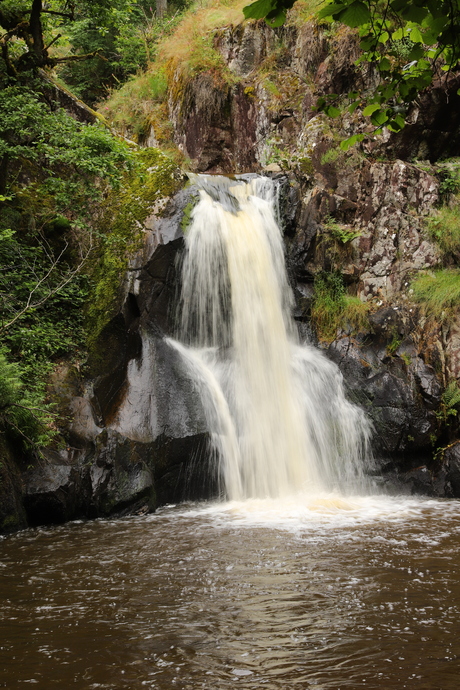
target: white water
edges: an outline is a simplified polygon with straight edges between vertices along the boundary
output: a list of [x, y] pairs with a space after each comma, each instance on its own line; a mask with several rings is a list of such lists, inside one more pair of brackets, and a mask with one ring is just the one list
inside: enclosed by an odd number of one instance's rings
[[278, 498], [300, 493], [359, 492], [365, 488], [364, 471], [368, 456], [369, 425], [362, 411], [345, 400], [340, 370], [313, 347], [299, 344], [291, 314], [292, 296], [287, 279], [281, 234], [276, 222], [276, 184], [268, 178], [256, 178], [248, 182], [201, 176], [194, 179], [202, 188], [186, 239], [186, 249], [182, 272], [180, 343], [176, 344], [200, 392], [218, 461], [223, 489], [229, 499]]

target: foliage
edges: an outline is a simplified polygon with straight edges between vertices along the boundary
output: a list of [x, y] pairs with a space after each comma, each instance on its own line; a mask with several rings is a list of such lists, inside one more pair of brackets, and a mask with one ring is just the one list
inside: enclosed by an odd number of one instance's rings
[[172, 139], [167, 123], [166, 94], [179, 102], [184, 92], [186, 80], [191, 76], [210, 71], [217, 85], [233, 84], [237, 79], [227, 66], [223, 58], [214, 46], [214, 30], [230, 23], [238, 23], [241, 19], [241, 11], [245, 0], [232, 0], [231, 2], [215, 4], [213, 0], [204, 0], [191, 5], [186, 13], [179, 14], [172, 18], [157, 42], [146, 72], [130, 79], [120, 90], [112, 92], [110, 96], [105, 102], [100, 104], [100, 110], [114, 125], [127, 132], [135, 139], [141, 141], [147, 131], [152, 127], [158, 143], [168, 145]]
[[460, 193], [460, 159], [456, 158], [454, 158], [438, 163], [436, 167], [439, 180], [440, 178], [439, 190], [441, 197], [445, 198], [452, 194], [456, 194]]
[[457, 417], [459, 413], [460, 403], [460, 388], [456, 380], [452, 380], [448, 384], [442, 395], [440, 409], [436, 412], [436, 416], [443, 422], [448, 422], [450, 416]]
[[30, 450], [35, 449], [37, 445], [43, 445], [50, 442], [56, 433], [53, 427], [53, 415], [50, 405], [43, 403], [43, 386], [26, 387], [24, 381], [29, 375], [28, 368], [13, 362], [8, 361], [6, 348], [1, 348], [0, 356], [0, 434], [6, 434]]
[[52, 439], [54, 431], [53, 417], [46, 402], [45, 380], [59, 359], [81, 356], [85, 346], [83, 312], [88, 293], [87, 263], [94, 244], [93, 230], [96, 203], [101, 203], [109, 191], [120, 188], [123, 176], [130, 173], [136, 165], [134, 154], [127, 145], [99, 124], [87, 125], [78, 122], [47, 100], [42, 84], [36, 80], [33, 88], [18, 84], [8, 86], [0, 91], [0, 155], [3, 165], [2, 189], [0, 197], [0, 331], [2, 360], [1, 364], [5, 399], [0, 424], [3, 430], [22, 439], [28, 448]]
[[[206, 71], [212, 71], [218, 80], [228, 83], [235, 82], [235, 76], [228, 68], [223, 58], [214, 46], [214, 30], [232, 22], [237, 23], [241, 17], [242, 0], [238, 0], [227, 5], [214, 5], [212, 0], [206, 0], [192, 6], [189, 11], [183, 17], [173, 33], [159, 44], [157, 56], [157, 65], [165, 65], [170, 83], [177, 70], [181, 71], [183, 77]], [[176, 84], [179, 91], [183, 86], [183, 79]], [[154, 63], [151, 69], [156, 69]]]
[[105, 325], [116, 312], [119, 305], [120, 293], [120, 279], [128, 267], [128, 258], [142, 246], [142, 224], [153, 211], [160, 212], [165, 199], [177, 190], [181, 182], [181, 174], [173, 160], [157, 149], [145, 149], [138, 152], [136, 158], [136, 167], [125, 179], [122, 185], [109, 193], [100, 208], [101, 217], [98, 222], [99, 233], [91, 265], [91, 286], [86, 313], [86, 321], [89, 341], [92, 346]]
[[70, 192], [68, 202], [74, 206], [75, 191], [84, 192], [90, 197], [94, 196], [95, 190], [93, 183], [94, 175], [116, 183], [120, 178], [124, 169], [130, 166], [130, 152], [125, 143], [117, 139], [101, 124], [87, 125], [78, 122], [53, 103], [51, 108], [46, 102], [42, 84], [35, 82], [28, 86], [8, 86], [0, 91], [0, 155], [3, 165], [3, 188], [0, 193], [4, 193], [8, 186], [14, 185], [14, 180], [8, 179], [9, 168], [13, 168], [13, 173], [17, 178], [22, 168], [40, 167], [42, 182], [53, 194], [62, 195], [62, 189], [57, 181], [59, 177], [67, 180]]
[[430, 273], [425, 273], [419, 276], [412, 282], [411, 287], [413, 291], [414, 297], [424, 308], [427, 315], [440, 321], [448, 321], [457, 313], [460, 305], [460, 269], [443, 269]]
[[336, 240], [343, 244], [346, 244], [361, 235], [361, 231], [357, 230], [354, 230], [348, 226], [335, 222], [331, 217], [328, 217], [325, 222], [325, 227], [332, 237]]
[[369, 327], [368, 321], [369, 305], [358, 298], [347, 294], [345, 288], [341, 274], [337, 272], [330, 273], [322, 272], [315, 279], [314, 287], [315, 291], [311, 314], [312, 320], [321, 338], [326, 341], [333, 341], [339, 329], [348, 329], [352, 332], [359, 332]]
[[393, 333], [391, 341], [388, 344], [386, 348], [387, 352], [390, 356], [393, 356], [396, 352], [400, 346], [402, 342], [402, 339], [400, 335], [396, 332], [394, 333]]
[[[185, 8], [188, 0], [171, 0], [162, 2], [161, 13], [155, 10], [156, 3], [145, 0], [81, 0], [77, 3], [64, 0], [3, 0], [0, 4], [0, 25], [2, 49], [0, 57], [0, 87], [18, 81], [26, 84], [39, 68], [53, 68], [58, 70], [60, 77], [70, 85], [74, 92], [91, 104], [107, 95], [108, 90], [125, 81], [127, 77], [143, 69], [153, 60], [158, 41], [169, 29], [169, 24], [174, 23], [176, 14]], [[169, 16], [162, 16], [163, 8], [169, 8]]]
[[149, 133], [152, 126], [157, 141], [162, 144], [168, 144], [172, 136], [168, 119], [165, 101], [167, 89], [167, 79], [164, 67], [154, 71], [148, 71], [128, 80], [120, 89], [113, 91], [109, 99], [100, 106], [101, 111], [114, 127], [129, 134], [130, 137], [136, 141], [142, 141]]
[[[404, 127], [409, 106], [423, 90], [444, 74], [444, 82], [460, 63], [460, 3], [447, 0], [419, 0], [415, 3], [405, 0], [384, 0], [377, 2], [370, 0], [333, 0], [318, 11], [317, 17], [320, 21], [331, 20], [340, 22], [357, 30], [360, 38], [361, 55], [358, 62], [371, 62], [379, 76], [379, 84], [367, 99], [359, 92], [349, 94], [349, 112], [354, 112], [358, 107], [362, 107], [364, 116], [368, 116], [377, 134], [385, 127], [397, 133]], [[264, 18], [272, 26], [279, 26], [285, 22], [287, 10], [293, 6], [295, 0], [257, 0], [243, 9], [246, 18]], [[317, 107], [332, 117], [340, 115], [338, 98], [333, 94], [318, 99]], [[344, 150], [364, 138], [364, 134], [355, 134], [340, 144]]]
[[90, 18], [85, 17], [71, 26], [68, 37], [72, 52], [90, 53], [97, 52], [94, 60], [67, 62], [59, 70], [60, 75], [80, 97], [90, 104], [100, 101], [129, 78], [146, 69], [155, 58], [159, 41], [171, 33], [180, 20], [182, 10], [187, 3], [180, 0], [169, 3], [169, 14], [163, 17], [157, 17], [150, 3], [134, 2], [125, 2], [123, 8], [112, 12], [109, 26], [102, 26]]
[[452, 256], [457, 262], [460, 258], [460, 198], [456, 197], [451, 205], [442, 207], [433, 215], [427, 219], [427, 224], [430, 235], [436, 242], [446, 257]]

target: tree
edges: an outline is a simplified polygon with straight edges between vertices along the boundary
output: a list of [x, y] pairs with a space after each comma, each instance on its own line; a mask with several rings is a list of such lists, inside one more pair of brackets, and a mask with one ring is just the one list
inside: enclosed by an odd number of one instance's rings
[[63, 58], [51, 56], [49, 50], [51, 46], [60, 37], [58, 33], [46, 43], [44, 32], [44, 16], [58, 17], [62, 20], [73, 21], [75, 17], [75, 3], [65, 1], [59, 2], [52, 2], [44, 8], [42, 0], [31, 0], [31, 2], [12, 1], [0, 0], [0, 26], [4, 31], [0, 41], [2, 56], [7, 75], [14, 78], [21, 73], [38, 68], [53, 67], [63, 61], [86, 58], [88, 56], [70, 56]]
[[55, 0], [51, 0], [45, 3], [41, 0], [0, 0], [0, 25], [4, 33], [0, 37], [1, 54], [5, 71], [10, 78], [17, 78], [20, 74], [39, 68], [51, 68], [63, 63], [85, 60], [98, 54], [98, 49], [82, 54], [71, 54], [63, 56], [54, 53], [49, 49], [67, 32], [72, 24], [84, 20], [88, 21], [98, 28], [101, 34], [116, 31], [116, 24], [127, 20], [143, 4], [130, 0]]
[[[436, 81], [447, 87], [460, 62], [460, 3], [455, 0], [348, 0], [334, 0], [324, 6], [317, 14], [318, 21], [336, 21], [358, 30], [362, 54], [359, 61], [373, 63], [380, 76], [380, 82], [375, 91], [365, 98], [359, 93], [349, 94], [350, 100], [348, 107], [351, 113], [358, 107], [363, 107], [363, 114], [369, 117], [378, 134], [383, 126], [394, 132], [400, 131], [406, 125], [406, 117], [409, 107], [421, 92]], [[268, 24], [276, 28], [285, 22], [287, 10], [293, 6], [295, 0], [257, 0], [243, 9], [246, 18], [265, 18]], [[339, 115], [337, 95], [318, 99], [317, 108], [332, 116]], [[342, 149], [362, 139], [365, 135], [359, 134], [342, 143]]]

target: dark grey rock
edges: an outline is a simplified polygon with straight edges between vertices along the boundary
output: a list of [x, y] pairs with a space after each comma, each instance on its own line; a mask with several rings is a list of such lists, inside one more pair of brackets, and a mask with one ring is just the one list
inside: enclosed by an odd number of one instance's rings
[[456, 441], [452, 446], [448, 447], [444, 454], [444, 463], [447, 473], [446, 478], [449, 483], [451, 489], [452, 495], [457, 498], [460, 498], [460, 441]]
[[24, 505], [29, 525], [50, 524], [58, 524], [78, 517], [82, 517], [84, 513], [84, 495], [82, 477], [77, 467], [68, 465], [44, 464], [36, 467], [25, 475]]

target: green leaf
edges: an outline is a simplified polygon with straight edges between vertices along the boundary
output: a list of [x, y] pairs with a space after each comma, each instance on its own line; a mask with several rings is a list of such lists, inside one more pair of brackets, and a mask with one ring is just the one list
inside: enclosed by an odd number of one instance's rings
[[422, 36], [423, 38], [423, 42], [424, 44], [429, 46], [434, 45], [437, 43], [438, 37], [438, 32], [430, 28], [428, 31], [423, 32]]
[[410, 34], [410, 39], [415, 43], [423, 43], [423, 37], [419, 29], [415, 27], [411, 29]]
[[392, 40], [397, 41], [401, 40], [404, 38], [405, 32], [403, 28], [398, 28], [397, 30], [392, 33]]
[[402, 128], [395, 119], [388, 121], [387, 126], [388, 129], [393, 132], [399, 132]]
[[356, 101], [349, 105], [348, 110], [351, 114], [353, 114], [360, 104], [360, 100], [356, 100]]
[[374, 112], [371, 116], [371, 123], [377, 126], [384, 125], [389, 119], [386, 109], [382, 109]]
[[333, 3], [326, 5], [323, 9], [319, 11], [317, 15], [317, 19], [321, 19], [333, 16], [342, 11], [345, 7], [344, 3], [337, 4], [339, 3]]
[[378, 64], [379, 71], [383, 72], [384, 71], [390, 71], [391, 69], [391, 64], [387, 57], [383, 57]]
[[365, 117], [370, 116], [375, 112], [380, 109], [380, 104], [376, 103], [373, 103], [369, 105], [363, 110], [363, 114]]
[[333, 105], [329, 105], [324, 108], [324, 112], [330, 117], [334, 118], [339, 117], [341, 113], [339, 109]]
[[402, 17], [407, 21], [414, 22], [420, 24], [425, 18], [429, 13], [428, 9], [422, 6], [418, 6], [410, 2], [406, 2], [404, 7], [403, 5], [400, 12]]
[[275, 3], [274, 0], [256, 0], [256, 1], [247, 6], [243, 7], [243, 12], [246, 19], [250, 18], [257, 19], [264, 18], [271, 12], [275, 9], [274, 7]]
[[273, 28], [283, 25], [286, 19], [287, 12], [286, 10], [282, 10], [274, 14], [272, 11], [265, 19], [266, 23]]
[[338, 14], [335, 18], [352, 28], [358, 27], [368, 23], [371, 17], [368, 7], [364, 3], [359, 0], [355, 0], [351, 5]]
[[389, 39], [389, 34], [387, 31], [383, 31], [379, 36], [378, 40], [379, 40], [380, 43], [386, 43]]
[[425, 53], [425, 49], [419, 44], [415, 44], [412, 48], [407, 56], [407, 60], [410, 62], [414, 60], [419, 60]]
[[356, 134], [341, 142], [340, 143], [340, 148], [345, 151], [348, 151], [351, 147], [357, 143], [362, 141], [365, 137], [365, 135], [361, 134]]

